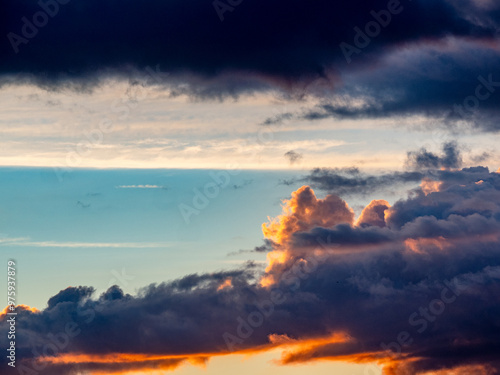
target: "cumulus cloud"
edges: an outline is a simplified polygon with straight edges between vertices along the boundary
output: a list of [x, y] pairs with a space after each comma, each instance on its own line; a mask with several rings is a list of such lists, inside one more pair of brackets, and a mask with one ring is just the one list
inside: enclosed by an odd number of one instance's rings
[[[499, 175], [480, 167], [445, 173], [438, 189], [426, 194], [419, 188], [412, 197], [397, 202], [391, 207], [386, 201], [374, 200], [367, 206], [354, 225], [339, 224], [328, 227], [320, 225], [305, 231], [295, 231], [285, 246], [279, 246], [269, 256], [273, 261], [267, 270], [265, 286], [269, 287], [299, 285], [302, 292], [310, 292], [321, 302], [332, 301], [332, 326], [340, 327], [349, 333], [351, 340], [341, 343], [321, 343], [287, 351], [283, 354], [282, 363], [308, 362], [317, 359], [352, 359], [358, 361], [376, 360], [386, 356], [384, 374], [421, 374], [433, 371], [465, 373], [474, 367], [479, 374], [497, 374], [500, 369], [499, 364], [493, 352], [499, 349], [497, 319], [484, 315], [482, 311], [499, 311], [499, 300], [494, 294], [500, 290], [499, 246], [500, 224]], [[318, 262], [317, 250], [331, 254]], [[287, 223], [282, 219], [285, 229]]]
[[364, 208], [362, 212], [357, 221], [357, 226], [363, 227], [366, 226], [376, 226], [381, 228], [386, 226], [385, 219], [385, 212], [390, 208], [390, 204], [384, 200], [373, 200], [369, 205]]
[[324, 199], [317, 199], [311, 188], [307, 186], [303, 186], [292, 194], [292, 198], [284, 202], [283, 209], [283, 214], [267, 224], [263, 224], [263, 232], [265, 237], [278, 244], [286, 244], [290, 239], [293, 234], [299, 231], [306, 231], [316, 227], [329, 227], [341, 223], [346, 223], [351, 224], [354, 218], [354, 214], [351, 208], [341, 199], [333, 194]]
[[[417, 187], [409, 197], [391, 204], [382, 200], [372, 200], [357, 219], [345, 201], [333, 194], [319, 199], [309, 186], [300, 187], [283, 205], [283, 213], [263, 225], [269, 263], [264, 273], [251, 262], [240, 269], [209, 274], [194, 274], [166, 283], [145, 287], [135, 295], [126, 294], [115, 286], [96, 298], [93, 287], [69, 287], [53, 296], [43, 311], [20, 308], [17, 318], [19, 368], [36, 370], [39, 374], [70, 374], [81, 371], [110, 373], [131, 370], [174, 369], [184, 363], [206, 363], [211, 357], [239, 352], [249, 353], [282, 348], [282, 365], [320, 360], [338, 360], [379, 363], [387, 375], [425, 374], [429, 372], [492, 375], [500, 371], [498, 352], [500, 348], [500, 175], [482, 166], [458, 170], [442, 170], [438, 187], [426, 192]], [[0, 341], [6, 346], [7, 320], [0, 321]], [[0, 364], [7, 367], [3, 357]]]

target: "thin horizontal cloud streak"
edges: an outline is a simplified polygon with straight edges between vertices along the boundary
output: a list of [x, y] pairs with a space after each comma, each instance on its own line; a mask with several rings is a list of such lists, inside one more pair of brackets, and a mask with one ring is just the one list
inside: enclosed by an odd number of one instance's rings
[[51, 248], [162, 248], [171, 247], [174, 243], [157, 243], [139, 242], [135, 243], [127, 242], [120, 243], [120, 242], [115, 243], [111, 242], [69, 242], [47, 241], [33, 241], [26, 238], [14, 239], [10, 239], [6, 239], [0, 240], [0, 246], [32, 247]]
[[157, 185], [150, 185], [147, 184], [143, 185], [120, 185], [115, 188], [124, 189], [163, 189], [166, 187]]

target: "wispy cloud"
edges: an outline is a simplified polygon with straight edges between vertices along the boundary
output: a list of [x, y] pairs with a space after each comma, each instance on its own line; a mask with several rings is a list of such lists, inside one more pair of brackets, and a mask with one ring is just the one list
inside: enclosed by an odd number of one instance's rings
[[116, 188], [125, 189], [161, 189], [165, 187], [163, 186], [145, 184], [147, 185], [122, 185], [116, 186]]
[[2, 244], [15, 242], [22, 241], [29, 241], [30, 239], [25, 237], [15, 238], [11, 238], [3, 236], [1, 237], [0, 238], [0, 247]]
[[47, 241], [33, 241], [28, 238], [0, 238], [0, 246], [34, 247], [48, 248], [52, 247], [53, 248], [163, 248], [172, 246], [174, 243], [163, 242], [153, 243], [147, 242], [125, 242], [121, 243], [113, 242], [69, 242]]

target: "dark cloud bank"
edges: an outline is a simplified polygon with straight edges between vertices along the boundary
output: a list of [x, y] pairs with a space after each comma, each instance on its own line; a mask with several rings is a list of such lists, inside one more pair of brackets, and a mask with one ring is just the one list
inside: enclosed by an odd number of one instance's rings
[[[164, 75], [148, 82], [168, 85], [174, 95], [187, 94], [205, 98], [235, 97], [242, 93], [277, 89], [296, 98], [308, 93], [325, 98], [324, 103], [302, 113], [285, 115], [310, 120], [325, 118], [366, 118], [422, 114], [436, 116], [449, 122], [468, 121], [488, 130], [499, 129], [495, 118], [500, 101], [500, 57], [498, 41], [500, 27], [500, 5], [496, 2], [436, 0], [396, 0], [336, 2], [328, 1], [231, 1], [232, 7], [225, 0], [167, 1], [86, 1], [68, 0], [32, 2], [6, 0], [1, 3], [0, 36], [0, 78], [2, 82], [33, 82], [48, 88], [70, 87], [74, 89], [89, 89], [107, 77], [124, 77], [134, 80], [148, 68], [159, 66]], [[226, 4], [222, 22], [213, 4]], [[346, 98], [362, 100], [362, 105], [343, 104]], [[277, 121], [270, 118], [263, 123]]]
[[[455, 369], [457, 374], [500, 374], [500, 320], [500, 175], [483, 167], [441, 170], [432, 190], [417, 189], [407, 198], [397, 202], [391, 207], [386, 201], [373, 201], [355, 223], [353, 213], [344, 201], [333, 195], [318, 200], [308, 186], [294, 192], [285, 214], [269, 224], [265, 230], [267, 247], [273, 246], [273, 253], [286, 255], [281, 261], [273, 262], [260, 283], [262, 271], [251, 263], [241, 269], [228, 272], [187, 276], [177, 280], [147, 287], [134, 296], [124, 294], [116, 285], [100, 296], [94, 296], [91, 287], [69, 287], [52, 297], [42, 312], [20, 310], [17, 319], [17, 357], [20, 374], [74, 374], [85, 370], [121, 371], [128, 369], [173, 369], [186, 361], [205, 362], [212, 356], [239, 351], [257, 351], [280, 345], [287, 348], [280, 361], [283, 365], [324, 359], [371, 360], [385, 365], [384, 374], [422, 374], [431, 371]], [[0, 341], [5, 348], [8, 324], [5, 318], [0, 322]], [[327, 340], [334, 334], [342, 334], [343, 340]], [[56, 362], [64, 354], [72, 360]], [[33, 362], [33, 355], [41, 356], [42, 362]], [[5, 369], [7, 359], [3, 355], [0, 365]], [[135, 360], [125, 360], [125, 355], [137, 356]], [[113, 361], [97, 360], [115, 355]]]
[[[36, 28], [37, 12], [48, 12], [38, 2], [2, 1], [1, 46], [2, 62], [0, 66], [3, 73], [66, 74], [70, 75], [93, 74], [99, 69], [118, 69], [127, 64], [138, 67], [161, 65], [166, 69], [173, 72], [185, 70], [212, 77], [225, 70], [248, 71], [285, 79], [295, 79], [308, 76], [325, 76], [329, 63], [346, 61], [339, 46], [341, 42], [354, 43], [355, 27], [363, 27], [374, 18], [369, 12], [388, 9], [388, 1], [355, 1], [341, 5], [323, 0], [312, 3], [301, 1], [278, 1], [270, 3], [262, 0], [243, 2], [221, 22], [215, 11], [212, 1], [198, 0], [188, 3], [178, 0], [166, 2], [156, 0], [119, 2], [91, 0], [84, 2], [70, 0], [46, 1], [41, 4], [57, 4], [57, 14], [48, 18], [45, 26]], [[447, 35], [487, 40], [493, 37], [500, 21], [498, 6], [486, 13], [473, 6], [473, 2], [463, 2], [468, 9], [456, 7], [445, 1], [401, 1], [398, 8], [403, 10], [394, 16], [385, 30], [372, 41], [372, 53], [406, 42], [438, 40]], [[36, 30], [23, 29], [24, 18], [35, 25]], [[26, 39], [22, 43], [11, 41], [13, 34]]]

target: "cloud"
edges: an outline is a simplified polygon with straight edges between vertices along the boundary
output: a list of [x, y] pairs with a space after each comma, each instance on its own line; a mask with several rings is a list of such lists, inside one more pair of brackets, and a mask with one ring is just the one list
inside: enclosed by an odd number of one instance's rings
[[448, 142], [443, 145], [443, 156], [439, 156], [423, 148], [416, 152], [408, 152], [407, 157], [407, 164], [414, 169], [435, 169], [444, 168], [448, 169], [461, 167], [462, 163], [462, 158], [456, 142]]
[[300, 161], [303, 157], [303, 155], [293, 150], [289, 150], [291, 151], [287, 151], [284, 155], [286, 159], [287, 158], [290, 164], [292, 165]]
[[77, 201], [77, 205], [82, 208], [85, 209], [85, 208], [89, 208], [91, 205], [91, 203], [84, 203], [80, 201]]
[[289, 241], [293, 233], [300, 231], [307, 231], [317, 226], [322, 227], [327, 227], [342, 223], [352, 224], [354, 218], [354, 214], [351, 208], [342, 200], [338, 196], [330, 195], [323, 200], [318, 200], [311, 188], [307, 186], [303, 186], [293, 193], [291, 199], [284, 202], [283, 209], [283, 214], [267, 224], [263, 224], [263, 233], [266, 238], [278, 244], [284, 244]]
[[382, 228], [386, 226], [385, 219], [385, 212], [390, 208], [390, 204], [384, 200], [372, 200], [369, 205], [364, 208], [361, 214], [357, 220], [356, 225], [361, 227], [370, 226], [374, 226]]
[[166, 248], [172, 246], [172, 243], [157, 243], [139, 242], [135, 243], [129, 242], [116, 243], [108, 242], [98, 243], [100, 242], [69, 242], [47, 241], [33, 241], [28, 238], [7, 238], [3, 239], [0, 239], [0, 245], [8, 246], [29, 247], [39, 247], [44, 248], [48, 247], [59, 248]]
[[120, 185], [115, 188], [124, 189], [164, 189], [164, 187], [163, 186], [155, 185], [151, 185], [145, 184], [147, 185]]
[[94, 293], [95, 289], [88, 287], [78, 287], [74, 288], [68, 288], [59, 292], [59, 293], [49, 299], [47, 303], [49, 309], [55, 306], [60, 303], [70, 302], [73, 303], [78, 303], [89, 297]]
[[239, 255], [239, 254], [250, 253], [266, 253], [273, 250], [272, 244], [273, 245], [272, 241], [265, 239], [263, 245], [257, 246], [250, 250], [241, 249], [238, 251], [228, 253], [228, 256]]
[[[412, 197], [396, 202], [391, 208], [386, 201], [372, 201], [365, 209], [355, 225], [339, 224], [295, 231], [267, 257], [272, 261], [267, 269], [264, 285], [270, 288], [296, 288], [305, 293], [312, 293], [317, 301], [328, 304], [331, 300], [331, 327], [348, 332], [353, 339], [345, 343], [308, 345], [283, 352], [282, 364], [305, 362], [322, 359], [352, 360], [357, 362], [374, 361], [388, 355], [383, 374], [419, 374], [441, 370], [448, 374], [453, 368], [464, 374], [472, 367], [482, 368], [480, 374], [496, 374], [500, 369], [498, 361], [493, 353], [500, 345], [491, 330], [497, 332], [495, 321], [479, 311], [498, 311], [498, 298], [491, 295], [500, 291], [500, 269], [498, 260], [500, 228], [500, 176], [480, 167], [445, 173], [439, 189], [426, 195], [421, 189]], [[288, 222], [281, 217], [283, 231], [288, 227]], [[405, 345], [398, 344], [398, 337], [404, 337]], [[318, 251], [327, 252], [329, 257], [317, 255]], [[392, 351], [380, 352], [389, 346]]]
[[233, 184], [232, 187], [235, 190], [241, 189], [247, 186], [252, 184], [253, 182], [253, 180], [251, 179], [245, 179], [244, 181], [239, 184]]
[[425, 174], [419, 171], [395, 172], [391, 172], [379, 175], [370, 175], [362, 172], [356, 168], [315, 168], [305, 177], [299, 179], [299, 181], [306, 182], [315, 188], [333, 193], [342, 196], [358, 194], [367, 195], [379, 189], [390, 187], [396, 184], [414, 183], [421, 181]]
[[[282, 214], [262, 225], [269, 264], [264, 272], [252, 262], [236, 270], [204, 274], [194, 274], [168, 282], [150, 285], [130, 296], [115, 285], [97, 297], [92, 287], [69, 287], [51, 297], [45, 310], [19, 309], [17, 318], [18, 336], [16, 348], [20, 367], [37, 368], [40, 374], [68, 375], [76, 371], [113, 372], [132, 370], [174, 369], [184, 363], [205, 363], [212, 357], [240, 352], [249, 354], [279, 348], [283, 354], [277, 361], [283, 365], [323, 360], [337, 360], [379, 364], [386, 375], [427, 374], [475, 371], [480, 374], [493, 375], [499, 372], [500, 260], [500, 175], [483, 167], [439, 171], [436, 187], [429, 192], [418, 186], [405, 198], [393, 203], [374, 199], [357, 219], [346, 201], [331, 194], [319, 199], [310, 186], [302, 186], [284, 203]], [[6, 346], [8, 323], [0, 321], [0, 342]], [[38, 360], [32, 363], [33, 353], [38, 353]], [[0, 365], [6, 366], [7, 358], [1, 358]]]
[[[36, 3], [24, 3], [8, 0], [2, 4], [7, 16], [1, 21], [0, 75], [4, 84], [34, 83], [49, 89], [90, 90], [109, 79], [124, 78], [133, 83], [140, 82], [167, 87], [172, 96], [191, 95], [201, 98], [222, 99], [248, 93], [277, 90], [289, 97], [300, 98], [308, 94], [330, 99], [335, 92], [335, 100], [321, 104], [302, 116], [309, 119], [331, 117], [373, 117], [419, 113], [441, 113], [455, 104], [462, 105], [465, 98], [474, 94], [478, 76], [492, 74], [494, 81], [500, 79], [498, 64], [500, 60], [496, 38], [500, 23], [498, 4], [492, 4], [488, 10], [474, 1], [451, 2], [447, 0], [428, 1], [420, 0], [396, 2], [397, 13], [387, 15], [388, 2], [384, 0], [371, 1], [357, 0], [348, 5], [322, 0], [315, 3], [275, 1], [271, 4], [262, 0], [241, 4], [225, 13], [222, 23], [212, 2], [195, 0], [189, 10], [181, 1], [166, 2], [151, 0], [141, 3], [113, 4], [90, 0], [83, 6], [75, 2], [43, 4], [57, 4], [51, 10]], [[491, 99], [481, 102], [480, 106], [492, 109], [498, 106], [498, 95], [491, 95]], [[357, 52], [348, 57], [340, 46], [345, 42]], [[158, 65], [164, 74], [147, 75], [147, 66], [154, 71]], [[39, 12], [51, 13], [45, 20], [32, 19]], [[280, 121], [290, 119], [290, 114], [283, 114], [273, 120]], [[366, 28], [375, 23], [379, 31], [374, 34]], [[362, 105], [352, 106], [341, 103], [357, 103]]]
[[266, 119], [261, 123], [268, 125], [281, 123], [285, 120], [292, 122], [326, 120], [353, 120], [391, 118], [396, 121], [402, 118], [413, 117], [428, 119], [425, 128], [438, 138], [443, 133], [484, 131], [495, 132], [500, 129], [497, 121], [500, 98], [498, 88], [500, 84], [500, 51], [497, 40], [485, 44], [459, 38], [444, 37], [440, 41], [412, 43], [387, 49], [379, 53], [367, 54], [363, 51], [359, 57], [361, 61], [359, 65], [353, 63], [349, 67], [337, 66], [342, 75], [334, 89], [329, 90], [329, 95], [324, 95], [319, 103], [294, 112], [287, 112], [286, 118], [273, 116]]
[[438, 155], [423, 148], [417, 151], [408, 151], [405, 165], [408, 171], [400, 172], [389, 172], [372, 175], [362, 172], [357, 167], [343, 168], [315, 168], [307, 176], [279, 182], [287, 186], [298, 182], [307, 183], [314, 188], [338, 195], [343, 196], [371, 194], [375, 191], [399, 185], [422, 182], [423, 191], [428, 192], [441, 183], [450, 179], [463, 178], [470, 173], [475, 178], [477, 173], [484, 171], [481, 167], [457, 171], [463, 164], [461, 151], [457, 142], [451, 141], [442, 144], [442, 155]]

